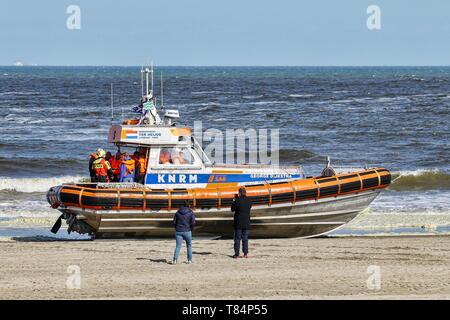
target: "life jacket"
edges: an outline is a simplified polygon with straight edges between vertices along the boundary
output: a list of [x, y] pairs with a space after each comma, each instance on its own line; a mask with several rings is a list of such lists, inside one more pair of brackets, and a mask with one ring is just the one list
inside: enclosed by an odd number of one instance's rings
[[120, 159], [116, 159], [116, 157], [113, 157], [110, 164], [114, 175], [120, 175], [120, 171], [121, 161]]
[[112, 168], [111, 167], [108, 161], [107, 161], [103, 158], [97, 158], [93, 163], [93, 167], [96, 176], [108, 176], [108, 170]]
[[140, 171], [137, 173], [141, 175], [146, 173], [146, 159], [144, 158], [139, 158], [138, 161], [139, 166], [139, 170]]
[[128, 159], [126, 160], [122, 160], [122, 164], [123, 164], [125, 168], [125, 172], [123, 174], [124, 178], [125, 177], [129, 175], [134, 175], [135, 169], [135, 161], [132, 159]]

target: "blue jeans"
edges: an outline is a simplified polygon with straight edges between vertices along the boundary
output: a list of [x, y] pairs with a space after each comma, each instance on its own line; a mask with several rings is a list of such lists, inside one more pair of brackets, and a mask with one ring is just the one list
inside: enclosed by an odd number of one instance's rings
[[133, 176], [126, 176], [128, 177], [124, 177], [122, 182], [134, 182]]
[[244, 254], [244, 255], [248, 254], [248, 229], [235, 229], [234, 232], [234, 247], [235, 255], [239, 257], [240, 247], [240, 243], [242, 239], [242, 250]]
[[180, 250], [182, 245], [182, 241], [185, 240], [187, 248], [187, 255], [188, 261], [192, 261], [192, 232], [190, 231], [188, 232], [176, 232], [176, 246], [174, 254], [173, 260], [178, 260]]

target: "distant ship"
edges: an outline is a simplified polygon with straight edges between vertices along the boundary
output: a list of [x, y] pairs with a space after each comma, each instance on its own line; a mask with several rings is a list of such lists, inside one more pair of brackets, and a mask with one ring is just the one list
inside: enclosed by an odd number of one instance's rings
[[25, 66], [26, 64], [22, 61], [18, 60], [16, 61], [15, 61], [13, 65], [16, 66]]
[[[278, 167], [263, 165], [236, 165], [212, 164], [188, 127], [176, 127], [175, 122], [179, 115], [178, 110], [167, 110], [161, 119], [158, 113], [153, 93], [153, 69], [145, 68], [146, 89], [142, 97], [140, 107], [147, 112], [136, 119], [127, 120], [110, 128], [108, 141], [119, 148], [131, 148], [145, 154], [146, 165], [144, 183], [71, 183], [52, 187], [47, 194], [48, 202], [62, 213], [52, 229], [55, 234], [60, 229], [62, 218], [66, 221], [69, 233], [75, 231], [81, 234], [87, 233], [93, 237], [130, 236], [151, 236], [156, 237], [173, 236], [173, 215], [186, 199], [191, 202], [197, 221], [194, 234], [201, 235], [229, 236], [233, 234], [231, 205], [240, 187], [244, 187], [252, 203], [251, 232], [252, 237], [313, 237], [333, 231], [352, 220], [372, 202], [382, 190], [391, 184], [391, 174], [386, 168], [373, 168], [347, 169], [334, 167], [328, 162], [324, 170], [316, 176], [305, 176], [302, 167]], [[176, 157], [184, 157], [182, 162], [171, 161]], [[151, 77], [151, 88], [149, 91], [149, 73]]]

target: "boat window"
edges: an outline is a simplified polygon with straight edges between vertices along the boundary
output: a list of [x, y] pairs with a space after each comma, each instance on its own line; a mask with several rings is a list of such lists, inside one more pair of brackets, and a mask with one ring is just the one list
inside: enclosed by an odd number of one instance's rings
[[168, 165], [187, 165], [194, 164], [194, 160], [193, 156], [188, 148], [174, 147], [168, 147], [166, 148], [161, 148], [159, 156], [159, 164]]

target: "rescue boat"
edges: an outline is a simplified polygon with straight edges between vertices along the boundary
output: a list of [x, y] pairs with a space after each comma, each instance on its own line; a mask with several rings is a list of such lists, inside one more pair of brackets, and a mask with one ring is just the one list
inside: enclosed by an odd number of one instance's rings
[[[233, 236], [233, 213], [230, 208], [239, 188], [244, 187], [252, 203], [251, 224], [251, 236], [262, 238], [291, 237], [312, 237], [328, 233], [346, 224], [367, 208], [382, 190], [391, 184], [390, 171], [381, 167], [350, 170], [331, 166], [330, 161], [319, 175], [307, 177], [300, 166], [279, 167], [252, 164], [238, 165], [213, 164], [203, 150], [189, 127], [178, 127], [174, 121], [180, 116], [176, 110], [167, 110], [162, 120], [159, 115], [154, 102], [153, 89], [149, 90], [149, 74], [153, 78], [153, 69], [146, 68], [141, 72], [146, 79], [146, 90], [141, 101], [141, 116], [137, 119], [127, 120], [119, 125], [111, 125], [107, 141], [121, 148], [135, 148], [146, 154], [146, 166], [144, 183], [69, 183], [53, 187], [47, 193], [48, 202], [62, 213], [52, 228], [52, 232], [56, 233], [65, 219], [69, 233], [73, 231], [95, 237], [133, 237], [138, 236], [160, 237], [173, 236], [173, 215], [188, 199], [196, 216], [194, 235], [221, 236]], [[184, 161], [173, 161], [176, 154]], [[167, 160], [165, 155], [172, 155], [172, 161]]]

